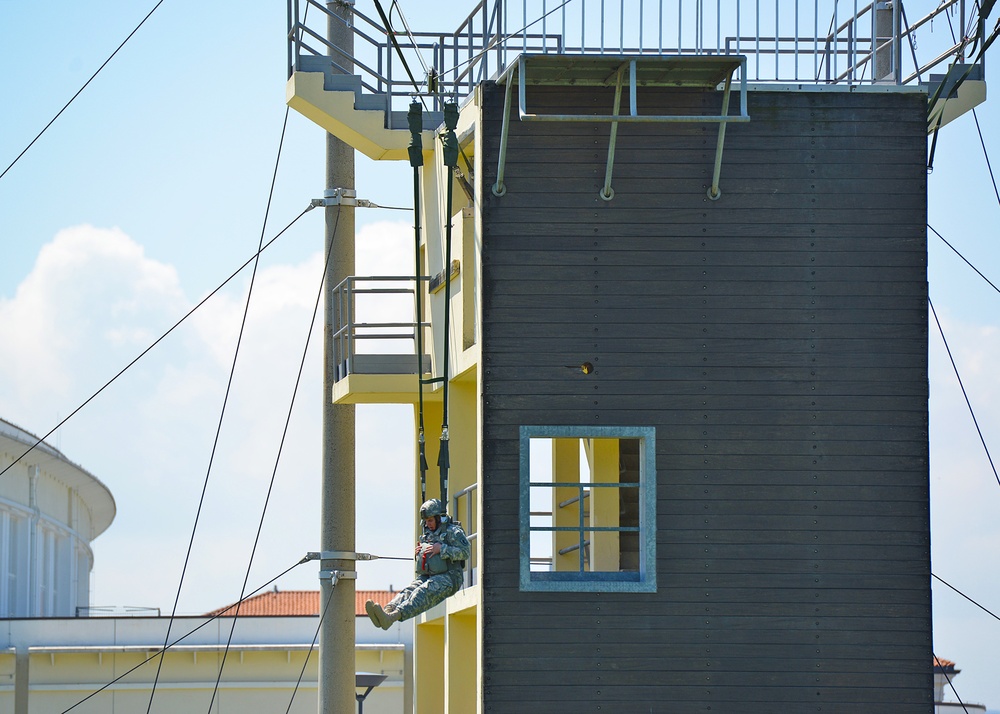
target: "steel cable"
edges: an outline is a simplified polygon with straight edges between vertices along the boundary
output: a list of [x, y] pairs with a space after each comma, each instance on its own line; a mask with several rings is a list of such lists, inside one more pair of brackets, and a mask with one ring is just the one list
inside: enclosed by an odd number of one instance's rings
[[[247, 323], [259, 265], [259, 257], [263, 247], [267, 221], [273, 196], [277, 170], [280, 159], [289, 109], [286, 107], [284, 122], [279, 143], [269, 195], [262, 224], [256, 256], [253, 261], [253, 267], [236, 344], [214, 438], [190, 536], [165, 637], [165, 644], [169, 641], [170, 633], [174, 622], [200, 519], [228, 405], [243, 338]], [[164, 658], [160, 656], [147, 707], [147, 714], [150, 713], [161, 671]], [[214, 701], [219, 681], [213, 691], [212, 702]]]
[[70, 99], [5, 169], [0, 174], [0, 180], [13, 167], [85, 89], [117, 54], [161, 5], [164, 0], [159, 0], [156, 4], [122, 42]]
[[65, 424], [169, 335], [238, 275], [265, 250], [294, 225], [306, 213], [313, 209], [313, 206], [308, 206], [276, 235], [240, 266], [228, 277], [193, 307], [167, 330], [95, 392], [17, 457], [0, 472], [1, 477]]
[[[117, 677], [66, 709], [60, 714], [66, 714], [123, 679], [148, 663], [155, 657], [161, 655], [193, 634], [226, 614], [232, 608], [230, 607], [222, 610], [208, 618], [202, 623], [177, 639], [162, 648], [143, 661], [127, 670]], [[259, 587], [244, 598], [246, 600], [256, 595], [295, 568], [309, 561], [309, 557], [305, 557], [299, 561]]]
[[[321, 276], [320, 285], [306, 337], [302, 356], [294, 385], [283, 431], [276, 456], [275, 461], [247, 567], [226, 645], [221, 660], [217, 677], [207, 712], [211, 712], [218, 692], [239, 615], [239, 606], [245, 594], [250, 573], [259, 542], [285, 441], [287, 436], [292, 413], [301, 380], [310, 340], [320, 301], [325, 274], [325, 270]], [[264, 231], [269, 213], [289, 115], [289, 108], [286, 107], [279, 146], [273, 172], [270, 191], [261, 232], [261, 242], [263, 241]], [[337, 216], [339, 222], [339, 209]]]

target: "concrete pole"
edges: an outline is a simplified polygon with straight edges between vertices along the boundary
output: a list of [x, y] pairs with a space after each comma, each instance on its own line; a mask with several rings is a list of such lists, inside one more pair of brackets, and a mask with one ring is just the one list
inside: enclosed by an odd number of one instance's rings
[[898, 16], [898, 2], [879, 1], [875, 3], [875, 31], [876, 37], [874, 42], [875, 50], [874, 68], [873, 72], [875, 81], [900, 81], [897, 54], [898, 43], [898, 24], [896, 20]]
[[[334, 348], [333, 323], [338, 313], [335, 289], [345, 278], [354, 274], [354, 252], [355, 219], [353, 206], [339, 205], [325, 208], [325, 247], [330, 257], [325, 282], [322, 490], [321, 550], [353, 553], [355, 549], [355, 417], [353, 405], [333, 405], [332, 390], [337, 362], [343, 360]], [[355, 580], [341, 577], [333, 587], [330, 580], [321, 580], [321, 607], [329, 602], [319, 635], [319, 714], [342, 714], [355, 711]], [[355, 160], [353, 148], [328, 133], [326, 144], [326, 189], [355, 189]], [[339, 48], [349, 57], [353, 57], [353, 0], [334, 0], [326, 5], [335, 16], [328, 21], [328, 36], [332, 45]], [[321, 571], [355, 571], [355, 561], [350, 559], [322, 559]], [[352, 62], [334, 53], [333, 61], [348, 72], [354, 71]]]

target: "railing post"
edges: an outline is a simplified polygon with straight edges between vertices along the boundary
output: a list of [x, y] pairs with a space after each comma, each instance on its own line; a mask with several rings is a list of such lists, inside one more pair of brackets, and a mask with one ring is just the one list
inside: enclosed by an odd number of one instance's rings
[[296, 68], [297, 62], [297, 53], [294, 49], [294, 44], [296, 40], [296, 27], [298, 19], [297, 13], [298, 7], [298, 0], [289, 0], [286, 4], [287, 26], [286, 49], [286, 66], [288, 73], [288, 77], [291, 77]]
[[891, 78], [895, 80], [896, 70], [896, 48], [897, 36], [895, 23], [897, 16], [895, 6], [899, 3], [894, 1], [891, 5], [883, 0], [877, 0], [874, 5], [874, 35], [872, 39], [874, 58], [872, 78], [874, 82], [884, 81]]
[[[902, 9], [901, 2], [893, 2], [893, 55], [894, 81], [898, 86], [902, 81]], [[964, 12], [961, 26], [965, 27]]]

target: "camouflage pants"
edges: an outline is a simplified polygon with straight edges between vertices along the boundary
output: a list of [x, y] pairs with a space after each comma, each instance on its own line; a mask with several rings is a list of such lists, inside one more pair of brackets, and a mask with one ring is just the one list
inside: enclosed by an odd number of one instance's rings
[[410, 619], [428, 610], [457, 592], [463, 584], [463, 571], [456, 568], [441, 574], [433, 575], [420, 575], [408, 586], [399, 592], [388, 605], [387, 609], [394, 608], [401, 616], [401, 621]]

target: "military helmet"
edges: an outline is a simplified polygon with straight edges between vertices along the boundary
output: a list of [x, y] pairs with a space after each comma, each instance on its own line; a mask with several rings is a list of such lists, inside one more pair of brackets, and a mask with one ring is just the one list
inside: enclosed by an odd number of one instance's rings
[[420, 515], [421, 519], [425, 519], [436, 516], [441, 517], [447, 516], [447, 508], [443, 501], [439, 499], [431, 499], [423, 503], [420, 509]]

